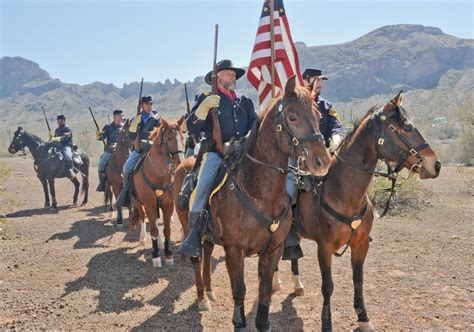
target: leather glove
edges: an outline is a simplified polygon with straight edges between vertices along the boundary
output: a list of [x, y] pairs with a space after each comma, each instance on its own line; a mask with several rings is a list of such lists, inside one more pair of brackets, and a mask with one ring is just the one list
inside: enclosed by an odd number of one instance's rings
[[216, 95], [208, 95], [199, 106], [196, 111], [195, 113], [197, 117], [201, 120], [205, 120], [206, 119], [209, 112], [211, 108], [217, 108], [219, 105], [220, 100], [220, 96]]
[[50, 141], [53, 142], [60, 142], [62, 137], [58, 136], [56, 137], [52, 137]]
[[96, 131], [96, 136], [97, 140], [101, 140], [103, 139], [102, 134], [103, 136], [103, 131], [99, 130]]
[[329, 141], [330, 141], [329, 147], [328, 149], [330, 153], [334, 153], [341, 143], [342, 141], [342, 136], [338, 134], [333, 134], [335, 135], [332, 135]]
[[129, 132], [134, 133], [138, 132], [137, 131], [138, 126], [141, 122], [141, 116], [139, 115], [137, 115], [133, 120], [129, 128]]

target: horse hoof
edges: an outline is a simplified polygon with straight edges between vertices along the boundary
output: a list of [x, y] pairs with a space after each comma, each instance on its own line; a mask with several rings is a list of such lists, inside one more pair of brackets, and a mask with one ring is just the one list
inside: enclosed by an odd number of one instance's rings
[[50, 207], [50, 203], [46, 203], [45, 202], [44, 207]]
[[[109, 212], [113, 212], [114, 210], [112, 205], [109, 209]], [[83, 202], [83, 204], [84, 204], [84, 203]]]
[[155, 258], [152, 258], [152, 262], [153, 266], [157, 268], [161, 268], [162, 267], [161, 258], [159, 257]]
[[207, 291], [206, 294], [209, 300], [214, 301], [218, 300], [217, 299], [217, 298], [214, 292], [212, 291]]
[[198, 310], [201, 311], [209, 311], [211, 310], [211, 306], [209, 301], [208, 300], [204, 300], [202, 301], [198, 301]]
[[80, 206], [82, 207], [86, 205], [88, 203], [86, 202], [82, 202]]
[[374, 328], [370, 321], [366, 322], [359, 321], [357, 322], [358, 326], [357, 331], [374, 331]]
[[294, 289], [294, 294], [297, 296], [304, 296], [304, 288], [296, 288], [298, 289]]
[[50, 211], [53, 212], [57, 212], [58, 211], [57, 207], [50, 207]]
[[165, 266], [173, 266], [174, 264], [174, 262], [173, 257], [169, 257], [171, 258], [165, 258]]

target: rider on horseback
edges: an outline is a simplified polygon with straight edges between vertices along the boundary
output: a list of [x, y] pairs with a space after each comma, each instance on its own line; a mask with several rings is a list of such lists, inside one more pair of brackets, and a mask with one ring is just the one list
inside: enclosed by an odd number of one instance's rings
[[111, 157], [113, 152], [114, 152], [116, 143], [118, 138], [118, 134], [123, 127], [122, 115], [123, 111], [121, 110], [114, 110], [113, 115], [113, 122], [104, 126], [102, 130], [97, 130], [96, 137], [97, 135], [97, 140], [105, 140], [106, 144], [104, 148], [104, 152], [101, 157], [99, 162], [98, 167], [99, 178], [100, 182], [96, 190], [96, 191], [101, 192], [105, 192], [105, 179], [106, 175], [105, 172], [107, 164]]
[[[219, 93], [217, 95], [201, 94], [193, 107], [189, 116], [186, 121], [189, 134], [201, 136], [199, 153], [202, 154], [202, 161], [199, 172], [197, 185], [192, 194], [189, 205], [189, 223], [190, 231], [178, 251], [190, 257], [201, 257], [201, 236], [206, 206], [212, 186], [223, 159], [222, 155], [216, 151], [212, 135], [212, 121], [208, 111], [217, 107], [218, 120], [222, 135], [223, 144], [230, 141], [232, 137], [237, 139], [243, 137], [249, 132], [258, 116], [255, 112], [253, 102], [245, 96], [239, 96], [235, 93], [236, 81], [244, 75], [244, 69], [234, 67], [230, 60], [222, 60], [216, 64], [218, 69], [217, 80]], [[205, 77], [205, 82], [211, 86], [211, 71]]]
[[129, 204], [129, 194], [132, 183], [133, 172], [137, 164], [143, 155], [148, 151], [151, 146], [149, 139], [150, 132], [156, 127], [161, 125], [160, 118], [156, 112], [152, 110], [153, 108], [152, 96], [143, 96], [141, 99], [142, 112], [133, 119], [129, 129], [129, 136], [131, 140], [135, 142], [133, 149], [123, 167], [123, 175], [124, 183], [123, 188], [116, 202], [117, 208]]
[[66, 117], [62, 114], [57, 116], [58, 129], [56, 128], [54, 136], [50, 135], [50, 141], [59, 143], [61, 147], [61, 152], [66, 162], [67, 176], [70, 179], [74, 179], [75, 175], [73, 168], [73, 155], [72, 148], [73, 144], [72, 139], [72, 131], [70, 127], [66, 125]]
[[[323, 76], [321, 70], [315, 69], [306, 69], [302, 75], [305, 85], [311, 92], [313, 99], [317, 104], [321, 114], [320, 127], [321, 134], [324, 136], [326, 146], [331, 154], [335, 152], [343, 139], [343, 128], [338, 115], [333, 105], [321, 96], [324, 80], [328, 80], [327, 76]], [[300, 241], [293, 226], [285, 242], [285, 248], [282, 259], [287, 260], [301, 258], [303, 254], [299, 245]], [[291, 199], [293, 205], [296, 206], [297, 194], [297, 188], [294, 173], [288, 173], [287, 184], [287, 192]]]

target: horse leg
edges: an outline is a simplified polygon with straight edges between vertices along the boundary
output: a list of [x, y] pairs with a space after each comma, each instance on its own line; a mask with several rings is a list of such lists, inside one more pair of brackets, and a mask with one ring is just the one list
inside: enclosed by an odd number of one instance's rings
[[332, 331], [331, 311], [330, 306], [330, 299], [333, 292], [334, 285], [333, 284], [331, 269], [332, 257], [332, 252], [326, 246], [320, 245], [318, 248], [318, 258], [322, 279], [322, 284], [323, 304], [321, 320], [322, 324], [321, 331]]
[[216, 297], [215, 294], [212, 289], [211, 282], [211, 275], [212, 277], [211, 268], [211, 261], [212, 253], [214, 249], [214, 244], [208, 241], [204, 241], [203, 246], [204, 255], [203, 258], [203, 273], [204, 285], [206, 292], [207, 297], [212, 301], [216, 301]]
[[147, 235], [146, 230], [146, 223], [144, 218], [140, 218], [140, 234], [139, 245], [141, 246], [145, 246], [146, 242]]
[[150, 227], [150, 232], [152, 243], [152, 260], [153, 266], [158, 268], [162, 266], [161, 262], [161, 258], [159, 256], [159, 251], [158, 240], [159, 234], [157, 214], [156, 204], [147, 204], [145, 207], [145, 211], [148, 218], [149, 223]]
[[270, 331], [270, 324], [268, 318], [272, 292], [272, 281], [274, 273], [276, 270], [284, 247], [282, 246], [278, 249], [269, 254], [264, 254], [260, 255], [258, 264], [259, 286], [258, 306], [256, 318], [256, 326], [259, 331]]
[[281, 291], [281, 281], [279, 277], [279, 271], [278, 264], [276, 268], [276, 269], [273, 275], [272, 282], [272, 287], [273, 291]]
[[171, 200], [168, 204], [164, 204], [161, 206], [163, 214], [163, 221], [164, 227], [163, 232], [165, 240], [164, 243], [165, 261], [165, 265], [169, 266], [174, 264], [172, 247], [171, 238], [170, 240], [171, 232], [171, 217], [173, 210], [173, 203]]
[[211, 310], [211, 306], [207, 297], [204, 293], [204, 286], [202, 274], [202, 259], [195, 257], [189, 257], [192, 264], [195, 276], [197, 294], [198, 310], [201, 311], [207, 311]]
[[74, 186], [73, 204], [73, 206], [76, 206], [77, 204], [79, 191], [80, 187], [80, 183], [75, 176], [74, 178], [70, 179]]
[[[118, 207], [116, 212], [117, 212], [116, 222], [116, 226], [119, 228], [123, 228], [123, 220], [122, 207]], [[110, 203], [111, 205], [112, 207], [112, 203]]]
[[294, 284], [294, 294], [297, 296], [303, 296], [304, 294], [304, 287], [300, 279], [299, 268], [298, 259], [292, 259], [291, 262], [291, 266], [292, 280]]
[[354, 308], [358, 317], [358, 330], [363, 331], [373, 331], [374, 329], [368, 317], [365, 307], [363, 295], [363, 265], [368, 251], [369, 245], [369, 238], [356, 246], [351, 247], [351, 262], [353, 273], [354, 295]]
[[50, 191], [51, 199], [52, 201], [51, 210], [57, 210], [57, 203], [55, 193], [55, 187], [54, 178], [50, 178], [52, 179], [48, 179], [48, 182]]
[[231, 284], [234, 302], [234, 308], [232, 321], [234, 326], [234, 330], [246, 328], [246, 323], [244, 303], [246, 292], [246, 288], [244, 280], [244, 255], [242, 251], [235, 247], [229, 247], [225, 249], [226, 255], [225, 253], [226, 264]]
[[50, 205], [50, 200], [48, 190], [48, 184], [46, 179], [38, 176], [38, 177], [42, 184], [45, 197], [45, 200], [44, 207], [49, 207]]

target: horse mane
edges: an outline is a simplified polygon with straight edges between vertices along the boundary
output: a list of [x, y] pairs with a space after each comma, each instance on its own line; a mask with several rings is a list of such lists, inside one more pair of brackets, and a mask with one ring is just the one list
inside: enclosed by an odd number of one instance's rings
[[375, 105], [369, 109], [365, 115], [358, 119], [354, 121], [353, 125], [353, 129], [346, 135], [344, 139], [340, 145], [342, 146], [345, 145], [350, 142], [358, 131], [362, 123], [368, 118], [374, 114], [374, 112], [380, 107], [377, 105]]
[[161, 124], [159, 125], [161, 126], [155, 127], [154, 128], [150, 134], [149, 137], [150, 140], [154, 141], [160, 134], [161, 128], [163, 127], [163, 123]]

